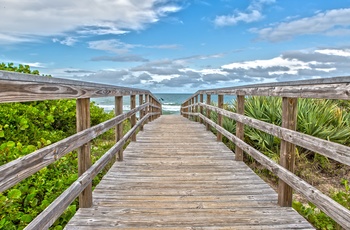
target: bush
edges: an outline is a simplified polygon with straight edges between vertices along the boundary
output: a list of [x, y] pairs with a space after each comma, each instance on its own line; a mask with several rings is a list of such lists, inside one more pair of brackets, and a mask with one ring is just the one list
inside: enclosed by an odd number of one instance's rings
[[[76, 133], [76, 100], [51, 100], [49, 101], [42, 101], [19, 103], [12, 103], [0, 104], [0, 165], [4, 164]], [[77, 179], [77, 156], [76, 152], [71, 152], [54, 163], [44, 168], [15, 186], [0, 194], [0, 229], [22, 229], [54, 200]], [[100, 138], [92, 142], [101, 145], [92, 147], [92, 161], [95, 162], [114, 141], [114, 134], [112, 129]], [[92, 103], [90, 107], [91, 117], [91, 126], [96, 125], [113, 117], [113, 113], [107, 113], [101, 108]], [[53, 225], [51, 229], [62, 229], [73, 215], [78, 207], [78, 203], [76, 199]], [[24, 73], [39, 74], [39, 71], [31, 71], [29, 66], [20, 65], [16, 67], [11, 63], [7, 65], [0, 63], [0, 70], [14, 71]], [[101, 173], [93, 180], [96, 185], [102, 177]]]

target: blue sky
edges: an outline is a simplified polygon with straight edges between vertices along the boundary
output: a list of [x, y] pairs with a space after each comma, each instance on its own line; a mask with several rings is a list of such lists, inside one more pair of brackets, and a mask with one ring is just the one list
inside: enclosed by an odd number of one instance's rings
[[155, 92], [191, 93], [201, 88], [214, 88], [259, 83], [285, 81], [350, 75], [350, 0], [214, 0], [83, 0], [79, 1], [65, 0], [1, 0], [0, 5], [0, 62], [31, 65], [32, 69], [37, 69], [43, 74], [50, 74], [55, 77], [111, 84], [115, 85], [149, 89]]

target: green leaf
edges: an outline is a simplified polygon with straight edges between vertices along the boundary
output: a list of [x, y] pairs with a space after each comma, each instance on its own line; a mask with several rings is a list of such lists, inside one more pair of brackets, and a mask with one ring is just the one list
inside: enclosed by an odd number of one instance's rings
[[7, 147], [11, 148], [15, 146], [15, 142], [11, 141], [8, 141], [7, 143]]
[[0, 130], [0, 138], [5, 136], [4, 133], [4, 131], [2, 130]]
[[26, 214], [21, 217], [21, 221], [26, 222], [24, 223], [28, 223], [31, 222], [33, 218], [32, 217], [31, 215], [27, 214]]
[[22, 194], [20, 190], [16, 189], [13, 189], [8, 192], [8, 197], [11, 199], [16, 199], [20, 198], [21, 194]]
[[1, 230], [5, 225], [6, 221], [5, 217], [4, 219], [1, 219], [0, 222], [0, 226]]

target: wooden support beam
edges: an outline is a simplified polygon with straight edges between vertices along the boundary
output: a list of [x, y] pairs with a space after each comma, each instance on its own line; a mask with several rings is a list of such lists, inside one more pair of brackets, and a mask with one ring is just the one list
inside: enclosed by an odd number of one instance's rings
[[[198, 95], [196, 95], [194, 99], [196, 100], [194, 101], [196, 105], [198, 103]], [[198, 105], [195, 106], [195, 113], [198, 113]], [[200, 120], [199, 116], [197, 116], [196, 121], [197, 122], [201, 121]]]
[[[144, 103], [143, 100], [143, 94], [140, 94], [139, 97], [139, 106], [140, 106]], [[139, 113], [139, 119], [141, 120], [144, 116], [145, 115], [145, 111], [143, 110], [142, 109]], [[140, 131], [143, 131], [143, 124], [141, 124], [140, 129]]]
[[[200, 94], [200, 103], [203, 103], [203, 94]], [[200, 113], [203, 114], [203, 108], [204, 107], [200, 106]], [[201, 118], [200, 118], [200, 123], [204, 124], [203, 123], [203, 119]]]
[[188, 118], [188, 114], [185, 114], [188, 113], [189, 112], [189, 108], [186, 106], [189, 106], [189, 101], [186, 101], [185, 103], [185, 107], [187, 108], [184, 109], [185, 115], [183, 116], [186, 118]]
[[[287, 129], [296, 130], [297, 118], [297, 98], [292, 98], [282, 97], [282, 127]], [[280, 165], [288, 170], [294, 174], [295, 158], [295, 145], [286, 141], [282, 140], [281, 139], [280, 156]], [[286, 183], [283, 180], [279, 179], [278, 194], [278, 204], [283, 207], [292, 207], [292, 201], [293, 191], [291, 187]]]
[[[130, 109], [132, 109], [136, 108], [136, 97], [135, 95], [131, 95], [130, 98]], [[135, 114], [133, 115], [132, 115], [130, 120], [131, 124], [131, 128], [133, 128], [135, 126], [136, 122], [136, 114]], [[136, 141], [136, 133], [134, 133], [131, 137], [131, 141]]]
[[[119, 96], [115, 97], [115, 116], [117, 116], [123, 113], [123, 96]], [[115, 134], [116, 140], [117, 143], [123, 136], [123, 122], [122, 122], [116, 126]], [[123, 161], [123, 147], [119, 152], [118, 150], [118, 155], [117, 157], [118, 161]]]
[[[77, 133], [91, 127], [90, 126], [90, 98], [86, 98], [82, 99], [77, 99], [76, 104], [76, 119]], [[91, 156], [90, 152], [91, 150], [91, 146], [90, 142], [86, 143], [77, 149], [78, 153], [78, 175], [80, 176], [91, 167]], [[89, 184], [82, 192], [79, 196], [79, 208], [90, 208], [92, 205], [92, 183]]]
[[[145, 116], [150, 112], [149, 109], [150, 111], [150, 106], [147, 106], [144, 111]], [[149, 101], [150, 95], [149, 94], [145, 94], [145, 102], [148, 103]], [[145, 124], [147, 124], [149, 120], [150, 119], [146, 119], [144, 123]]]
[[[224, 96], [222, 95], [218, 95], [218, 108], [222, 109], [223, 108]], [[222, 115], [218, 113], [217, 115], [218, 117], [217, 124], [220, 126], [222, 126], [223, 122], [223, 117]], [[222, 140], [222, 134], [219, 132], [217, 132], [217, 141], [221, 142]]]
[[[237, 106], [236, 104], [237, 111], [235, 111], [239, 114], [244, 115], [244, 107], [245, 99], [244, 95], [237, 95]], [[244, 140], [244, 124], [239, 122], [236, 122], [236, 135], [238, 139]], [[238, 161], [243, 161], [243, 150], [236, 145], [235, 150], [235, 160]]]
[[[209, 94], [207, 94], [207, 99], [206, 104], [210, 105], [211, 103], [211, 95]], [[206, 112], [206, 117], [210, 119], [210, 114], [211, 112], [207, 107]], [[208, 131], [210, 130], [210, 126], [209, 123], [206, 123], [206, 130]]]

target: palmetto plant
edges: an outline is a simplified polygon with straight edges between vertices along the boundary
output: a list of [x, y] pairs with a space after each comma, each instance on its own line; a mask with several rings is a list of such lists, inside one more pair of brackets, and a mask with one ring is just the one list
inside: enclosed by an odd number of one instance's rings
[[[298, 106], [297, 131], [326, 140], [350, 146], [350, 114], [348, 106], [350, 103], [347, 101], [316, 99], [298, 99]], [[245, 106], [245, 115], [257, 119], [280, 126], [281, 124], [282, 111], [281, 98], [273, 97], [246, 97]], [[279, 156], [280, 139], [256, 129], [245, 126], [245, 142], [277, 161]], [[235, 121], [224, 117], [223, 122], [223, 127], [232, 133], [235, 133]], [[309, 159], [313, 159], [316, 154], [298, 147], [298, 153], [307, 154]], [[225, 109], [236, 113], [236, 102], [234, 101], [225, 106]], [[212, 112], [211, 119], [217, 121], [217, 114]]]

